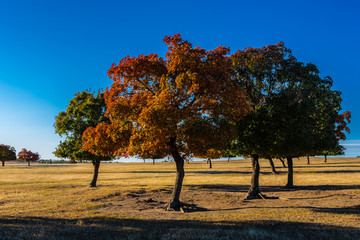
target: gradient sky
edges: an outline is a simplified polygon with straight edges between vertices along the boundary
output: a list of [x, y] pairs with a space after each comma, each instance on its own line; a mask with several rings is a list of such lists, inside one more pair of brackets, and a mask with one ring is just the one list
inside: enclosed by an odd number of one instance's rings
[[316, 63], [323, 76], [331, 76], [334, 81], [334, 89], [342, 92], [344, 110], [350, 110], [352, 114], [351, 133], [348, 137], [350, 146], [360, 146], [360, 114], [359, 94], [360, 84], [359, 78], [360, 54], [360, 3], [356, 1], [287, 1], [125, 1], [90, 1], [0, 0], [0, 142], [13, 146], [19, 151], [24, 148], [39, 152], [43, 159], [55, 158], [52, 153], [60, 140], [53, 130], [54, 118], [59, 112], [65, 110], [68, 103], [75, 93], [90, 88], [94, 90], [110, 86], [111, 82], [106, 74], [112, 63], [118, 63], [120, 59], [128, 55], [135, 56], [141, 54], [158, 53], [163, 57], [167, 49], [162, 41], [164, 36], [179, 33], [187, 40], [206, 49], [213, 49], [220, 45], [230, 47], [232, 52], [249, 46], [259, 47], [284, 41], [286, 46], [291, 49], [299, 61]]

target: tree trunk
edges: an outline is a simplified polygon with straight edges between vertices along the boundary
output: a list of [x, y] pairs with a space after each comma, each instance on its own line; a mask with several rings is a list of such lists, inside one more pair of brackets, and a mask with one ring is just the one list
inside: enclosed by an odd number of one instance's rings
[[252, 168], [251, 185], [247, 195], [245, 199], [257, 199], [262, 198], [260, 194], [259, 185], [259, 177], [260, 169], [259, 160], [259, 156], [257, 155], [253, 155], [251, 156]]
[[93, 179], [92, 180], [89, 186], [90, 187], [96, 187], [97, 180], [98, 176], [98, 172], [100, 164], [100, 160], [93, 160], [92, 163], [94, 167]]
[[155, 159], [153, 159], [153, 164], [155, 164]]
[[278, 159], [281, 161], [281, 162], [284, 168], [286, 168], [286, 166], [284, 160], [281, 158]]
[[324, 162], [326, 163], [327, 161], [327, 155], [323, 155], [325, 156]]
[[310, 158], [311, 157], [307, 156], [307, 164], [310, 165]]
[[4, 168], [5, 165], [5, 161], [2, 161], [2, 165]]
[[293, 188], [293, 161], [292, 157], [287, 157], [288, 171], [288, 179], [286, 187], [289, 188]]
[[179, 211], [182, 209], [182, 205], [180, 201], [180, 196], [182, 185], [183, 180], [185, 175], [184, 168], [184, 160], [179, 153], [177, 149], [176, 142], [175, 138], [171, 138], [168, 144], [172, 156], [176, 164], [176, 168], [177, 170], [175, 182], [171, 198], [169, 202], [166, 207], [166, 210], [170, 210]]
[[228, 162], [230, 162], [230, 157], [228, 157]]
[[144, 161], [145, 164], [145, 158], [143, 159]]
[[208, 160], [209, 164], [209, 168], [212, 168], [212, 162], [210, 158]]
[[277, 174], [274, 164], [273, 160], [271, 159], [273, 158], [268, 158], [271, 168], [272, 172], [275, 174]]
[[28, 162], [28, 166], [30, 166], [30, 161], [26, 161]]

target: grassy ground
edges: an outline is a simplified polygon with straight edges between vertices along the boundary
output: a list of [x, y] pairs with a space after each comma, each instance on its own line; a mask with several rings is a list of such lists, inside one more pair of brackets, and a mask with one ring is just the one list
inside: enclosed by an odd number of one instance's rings
[[296, 187], [291, 190], [282, 188], [286, 183], [287, 173], [278, 160], [274, 160], [279, 174], [275, 175], [271, 173], [267, 160], [261, 160], [260, 184], [264, 194], [275, 199], [243, 201], [249, 186], [251, 170], [249, 160], [241, 160], [226, 162], [213, 162], [213, 168], [209, 169], [205, 162], [193, 162], [185, 165], [186, 173], [181, 200], [193, 206], [184, 213], [163, 211], [163, 207], [169, 198], [175, 176], [175, 163], [101, 163], [97, 189], [88, 188], [92, 175], [92, 164], [51, 164], [33, 164], [29, 168], [26, 164], [8, 163], [0, 169], [0, 239], [360, 239], [360, 158], [329, 158], [327, 163], [318, 158], [311, 158], [311, 165], [307, 165], [305, 159], [294, 160], [294, 183]]

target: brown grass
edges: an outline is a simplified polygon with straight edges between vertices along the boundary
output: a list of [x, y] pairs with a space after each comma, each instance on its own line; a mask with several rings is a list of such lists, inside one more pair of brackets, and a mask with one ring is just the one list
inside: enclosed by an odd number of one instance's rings
[[185, 165], [186, 173], [181, 200], [191, 206], [186, 209], [188, 213], [166, 212], [162, 209], [170, 195], [175, 175], [175, 163], [105, 163], [101, 163], [97, 189], [88, 188], [92, 173], [92, 164], [51, 164], [33, 164], [29, 168], [26, 164], [8, 163], [0, 169], [0, 239], [360, 239], [360, 158], [329, 158], [327, 163], [323, 163], [323, 159], [311, 157], [311, 165], [307, 165], [305, 159], [294, 160], [294, 183], [297, 188], [290, 190], [284, 188], [287, 176], [286, 171], [276, 159], [275, 164], [279, 173], [275, 175], [271, 173], [267, 160], [261, 160], [261, 170], [260, 181], [262, 193], [274, 199], [243, 201], [249, 186], [251, 170], [249, 160], [239, 160], [227, 162], [213, 162], [213, 168], [209, 169], [205, 162], [193, 162]]

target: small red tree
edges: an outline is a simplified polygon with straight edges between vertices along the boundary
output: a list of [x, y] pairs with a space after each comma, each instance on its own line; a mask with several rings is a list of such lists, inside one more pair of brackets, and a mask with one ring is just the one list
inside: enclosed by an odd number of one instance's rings
[[36, 161], [40, 159], [40, 155], [38, 153], [34, 153], [31, 151], [24, 148], [18, 153], [18, 159], [22, 161], [26, 161], [28, 162], [28, 166], [30, 166], [30, 162], [32, 161]]

